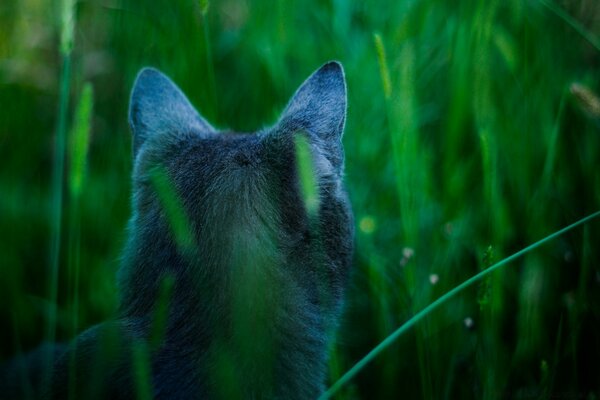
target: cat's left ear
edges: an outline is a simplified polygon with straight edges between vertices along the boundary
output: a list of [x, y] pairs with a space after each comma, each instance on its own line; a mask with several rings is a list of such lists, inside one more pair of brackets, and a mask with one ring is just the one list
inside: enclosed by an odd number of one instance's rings
[[340, 63], [333, 61], [325, 64], [310, 76], [298, 89], [288, 104], [282, 115], [276, 128], [279, 135], [283, 132], [293, 133], [297, 131], [306, 131], [313, 137], [317, 139], [318, 144], [326, 153], [327, 157], [339, 173], [343, 167], [343, 149], [341, 141], [345, 125], [347, 101], [346, 86], [343, 68]]
[[146, 139], [154, 135], [167, 133], [176, 135], [194, 133], [203, 134], [214, 132], [213, 128], [201, 117], [181, 90], [166, 76], [154, 68], [144, 68], [137, 76], [131, 94], [129, 112], [129, 121], [133, 136], [134, 156], [146, 140]]

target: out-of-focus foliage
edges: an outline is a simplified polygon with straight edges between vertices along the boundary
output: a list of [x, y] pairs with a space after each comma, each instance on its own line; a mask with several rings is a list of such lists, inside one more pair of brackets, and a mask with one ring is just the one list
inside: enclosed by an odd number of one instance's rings
[[[330, 58], [343, 62], [350, 94], [345, 136], [346, 176], [357, 224], [355, 267], [337, 342], [332, 348], [331, 379], [335, 379], [396, 327], [440, 295], [492, 263], [600, 207], [600, 4], [595, 0], [382, 1], [184, 0], [95, 0], [75, 3], [67, 137], [78, 146], [67, 146], [58, 283], [57, 339], [62, 340], [114, 313], [117, 302], [115, 275], [130, 208], [131, 140], [127, 124], [128, 95], [137, 70], [148, 64], [159, 68], [176, 80], [204, 116], [217, 127], [249, 132], [274, 122], [290, 95], [306, 76]], [[591, 222], [505, 268], [437, 310], [382, 355], [340, 393], [339, 398], [486, 398], [557, 395], [591, 399], [600, 397], [600, 223]], [[0, 1], [0, 257], [0, 358], [5, 359], [40, 344], [53, 306], [49, 292], [53, 203], [51, 172], [54, 166], [61, 63], [62, 9], [59, 2]], [[79, 287], [74, 298], [69, 265], [77, 265]], [[70, 171], [75, 171], [78, 196], [68, 196]], [[84, 112], [91, 112], [89, 138], [79, 131], [87, 128]], [[69, 153], [79, 146], [87, 150], [87, 159]], [[76, 112], [79, 103], [91, 109]]]

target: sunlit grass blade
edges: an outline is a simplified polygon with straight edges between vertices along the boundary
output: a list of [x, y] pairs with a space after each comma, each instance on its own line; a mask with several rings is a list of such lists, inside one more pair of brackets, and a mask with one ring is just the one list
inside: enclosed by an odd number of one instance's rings
[[392, 94], [392, 88], [390, 74], [385, 49], [381, 35], [378, 33], [374, 33], [373, 38], [378, 60], [381, 80], [382, 85], [384, 93], [386, 99], [390, 99]]
[[532, 251], [567, 232], [600, 216], [600, 211], [597, 211], [559, 230], [528, 246], [486, 269], [468, 279], [443, 295], [423, 309], [406, 322], [379, 344], [349, 370], [323, 394], [320, 398], [322, 400], [330, 398], [360, 372], [369, 363], [398, 339], [399, 337], [434, 310], [446, 302], [455, 295], [496, 270], [504, 266], [518, 258]]
[[210, 4], [211, 3], [207, 0], [199, 0], [200, 7], [201, 11], [201, 15], [202, 14], [204, 18], [208, 12]]
[[295, 135], [295, 146], [297, 167], [299, 175], [301, 192], [307, 214], [310, 218], [314, 218], [318, 212], [319, 208], [319, 197], [317, 179], [315, 174], [313, 158], [308, 140], [304, 134], [299, 133]]
[[80, 195], [85, 176], [85, 170], [90, 139], [90, 133], [93, 103], [93, 89], [90, 83], [86, 83], [83, 88], [78, 106], [75, 113], [74, 125], [72, 129], [71, 146], [70, 152], [71, 156], [70, 163], [70, 188], [72, 196], [78, 197]]
[[62, 0], [61, 5], [61, 25], [60, 48], [60, 53], [64, 55], [70, 54], [72, 50], [73, 46], [73, 42], [75, 25], [75, 0]]

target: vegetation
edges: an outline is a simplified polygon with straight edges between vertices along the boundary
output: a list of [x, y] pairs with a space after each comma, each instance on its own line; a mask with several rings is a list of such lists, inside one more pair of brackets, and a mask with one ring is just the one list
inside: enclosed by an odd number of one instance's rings
[[[0, 321], [0, 360], [8, 359], [45, 341], [65, 341], [90, 326], [114, 314], [117, 303], [115, 276], [130, 214], [131, 138], [127, 124], [128, 93], [140, 67], [153, 64], [175, 79], [206, 118], [217, 127], [249, 132], [273, 123], [300, 82], [325, 61], [335, 59], [343, 63], [350, 93], [345, 137], [346, 179], [356, 218], [355, 264], [343, 321], [331, 353], [331, 384], [408, 319], [462, 282], [529, 245], [600, 208], [600, 6], [596, 0], [419, 0], [386, 1], [180, 0], [107, 0], [47, 2], [11, 0], [0, 3]], [[600, 222], [596, 219], [568, 232], [487, 275], [425, 315], [336, 393], [336, 398], [481, 399], [514, 398], [600, 398]], [[151, 398], [145, 348], [136, 349], [140, 398]], [[158, 180], [167, 200], [169, 183]]]

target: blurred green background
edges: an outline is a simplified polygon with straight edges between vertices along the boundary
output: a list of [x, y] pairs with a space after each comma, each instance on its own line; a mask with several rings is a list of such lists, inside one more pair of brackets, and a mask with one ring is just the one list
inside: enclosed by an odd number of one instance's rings
[[[0, 3], [0, 266], [0, 359], [7, 359], [44, 341], [56, 310], [57, 340], [65, 340], [116, 311], [115, 277], [130, 209], [131, 139], [127, 124], [128, 95], [137, 70], [150, 64], [174, 78], [205, 117], [217, 127], [249, 132], [273, 123], [298, 85], [323, 62], [334, 58], [344, 64], [349, 92], [348, 116], [345, 134], [346, 177], [357, 225], [355, 266], [337, 341], [332, 347], [331, 380], [335, 379], [408, 318], [468, 277], [548, 234], [600, 208], [600, 101], [595, 93], [600, 92], [600, 4], [595, 0], [498, 0], [292, 1], [95, 0], [75, 2], [73, 48], [60, 38], [70, 31], [60, 1], [4, 0]], [[337, 398], [478, 399], [517, 398], [600, 399], [600, 222], [594, 221], [531, 253], [450, 300], [415, 327], [358, 375]], [[66, 133], [64, 172], [53, 177], [53, 171], [61, 171], [57, 131]], [[86, 119], [89, 113], [89, 149], [85, 156]], [[93, 106], [85, 92], [86, 81], [93, 87]], [[60, 111], [61, 86], [68, 101]], [[53, 263], [60, 268], [55, 281], [51, 272]]]

